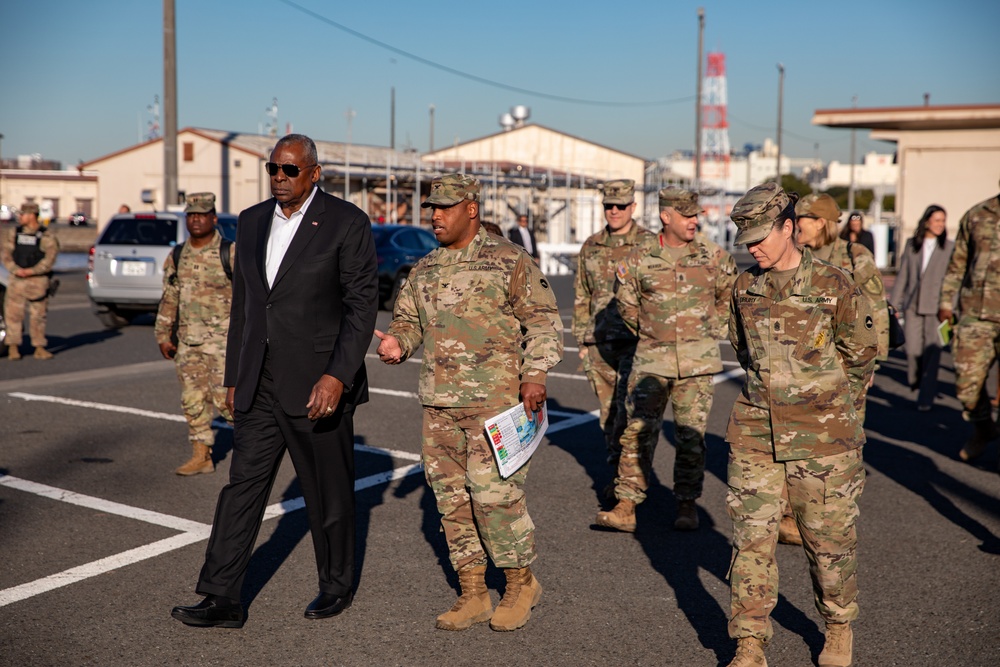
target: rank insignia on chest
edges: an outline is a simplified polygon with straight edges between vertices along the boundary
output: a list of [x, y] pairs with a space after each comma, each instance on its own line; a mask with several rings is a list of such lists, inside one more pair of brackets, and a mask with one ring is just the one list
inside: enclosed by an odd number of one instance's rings
[[865, 321], [865, 325], [866, 329], [872, 329], [873, 327], [873, 319], [871, 315], [867, 315]]
[[623, 262], [619, 262], [616, 267], [616, 275], [618, 280], [623, 283], [627, 281], [629, 277], [629, 271], [627, 266]]

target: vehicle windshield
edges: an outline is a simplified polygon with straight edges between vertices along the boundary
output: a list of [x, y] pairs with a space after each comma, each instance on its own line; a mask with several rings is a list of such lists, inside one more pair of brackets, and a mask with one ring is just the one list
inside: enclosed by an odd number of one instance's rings
[[117, 245], [169, 246], [177, 244], [177, 219], [145, 219], [117, 218], [110, 221], [98, 244]]

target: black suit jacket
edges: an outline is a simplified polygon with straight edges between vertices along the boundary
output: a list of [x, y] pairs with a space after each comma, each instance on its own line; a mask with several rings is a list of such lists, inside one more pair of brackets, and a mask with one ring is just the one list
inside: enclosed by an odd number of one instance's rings
[[346, 389], [341, 403], [348, 409], [369, 399], [364, 357], [371, 342], [377, 313], [378, 282], [375, 250], [369, 218], [356, 206], [318, 190], [290, 243], [278, 271], [273, 287], [268, 287], [265, 271], [266, 247], [276, 200], [272, 198], [243, 211], [238, 218], [232, 307], [226, 357], [225, 386], [235, 386], [235, 409], [247, 412], [252, 406], [266, 351], [277, 397], [286, 414], [305, 415], [311, 389], [324, 373], [343, 381]]
[[[510, 241], [519, 246], [524, 247], [524, 245], [519, 225], [516, 225], [508, 231], [508, 236]], [[537, 243], [533, 230], [528, 227], [528, 232], [532, 247], [532, 250], [530, 254], [533, 258], [539, 257]]]

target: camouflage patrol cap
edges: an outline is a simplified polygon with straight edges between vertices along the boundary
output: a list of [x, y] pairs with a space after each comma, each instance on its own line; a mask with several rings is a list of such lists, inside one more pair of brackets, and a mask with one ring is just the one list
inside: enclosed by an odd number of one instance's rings
[[686, 217], [692, 217], [697, 215], [703, 211], [698, 202], [698, 193], [674, 186], [670, 186], [659, 190], [659, 205], [661, 209], [665, 207], [673, 207], [677, 212]]
[[841, 212], [835, 201], [830, 195], [823, 193], [814, 193], [805, 196], [795, 204], [795, 212], [797, 217], [803, 217], [822, 218], [828, 221], [838, 222]]
[[446, 174], [432, 181], [429, 196], [420, 206], [424, 208], [435, 205], [444, 206], [451, 206], [466, 200], [473, 201], [479, 201], [479, 195], [481, 187], [480, 181], [475, 177], [463, 174], [455, 173], [453, 174]]
[[791, 202], [789, 195], [777, 184], [769, 181], [751, 189], [735, 204], [730, 215], [738, 230], [734, 244], [747, 244], [761, 241], [768, 235], [773, 224]]
[[32, 202], [26, 202], [21, 206], [20, 211], [23, 215], [25, 213], [37, 215], [39, 214], [39, 204]]
[[634, 202], [634, 180], [627, 179], [606, 181], [603, 185], [603, 204], [612, 204], [627, 205]]
[[195, 193], [187, 196], [186, 201], [185, 213], [209, 213], [215, 211], [215, 194], [205, 192], [203, 193]]

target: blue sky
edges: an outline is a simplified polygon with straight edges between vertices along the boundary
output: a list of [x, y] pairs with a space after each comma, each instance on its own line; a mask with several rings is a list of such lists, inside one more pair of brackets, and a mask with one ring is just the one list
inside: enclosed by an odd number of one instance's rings
[[[706, 11], [705, 50], [726, 53], [731, 146], [755, 143], [776, 135], [778, 62], [785, 64], [784, 145], [786, 155], [847, 160], [850, 133], [811, 126], [814, 109], [848, 107], [856, 94], [861, 107], [919, 105], [929, 92], [932, 104], [1000, 103], [1000, 3], [976, 1], [879, 0], [830, 2], [660, 1], [610, 2], [546, 0], [442, 4], [396, 0], [367, 1], [293, 0], [321, 18], [297, 10], [289, 0], [176, 0], [179, 125], [256, 133], [267, 120], [265, 109], [278, 98], [278, 124], [323, 140], [346, 141], [348, 108], [354, 109], [352, 141], [359, 144], [389, 145], [390, 87], [396, 90], [396, 145], [426, 151], [429, 141], [429, 104], [435, 104], [435, 147], [498, 132], [498, 116], [516, 103], [532, 107], [531, 121], [649, 159], [694, 146], [697, 7]], [[0, 4], [0, 128], [3, 156], [34, 153], [72, 165], [136, 144], [155, 94], [162, 96], [162, 3], [158, 0], [3, 0]], [[391, 51], [332, 26], [325, 19], [437, 64], [483, 79], [554, 96], [624, 103], [676, 102], [619, 107], [558, 101], [473, 81]], [[858, 152], [892, 149], [858, 132]]]

